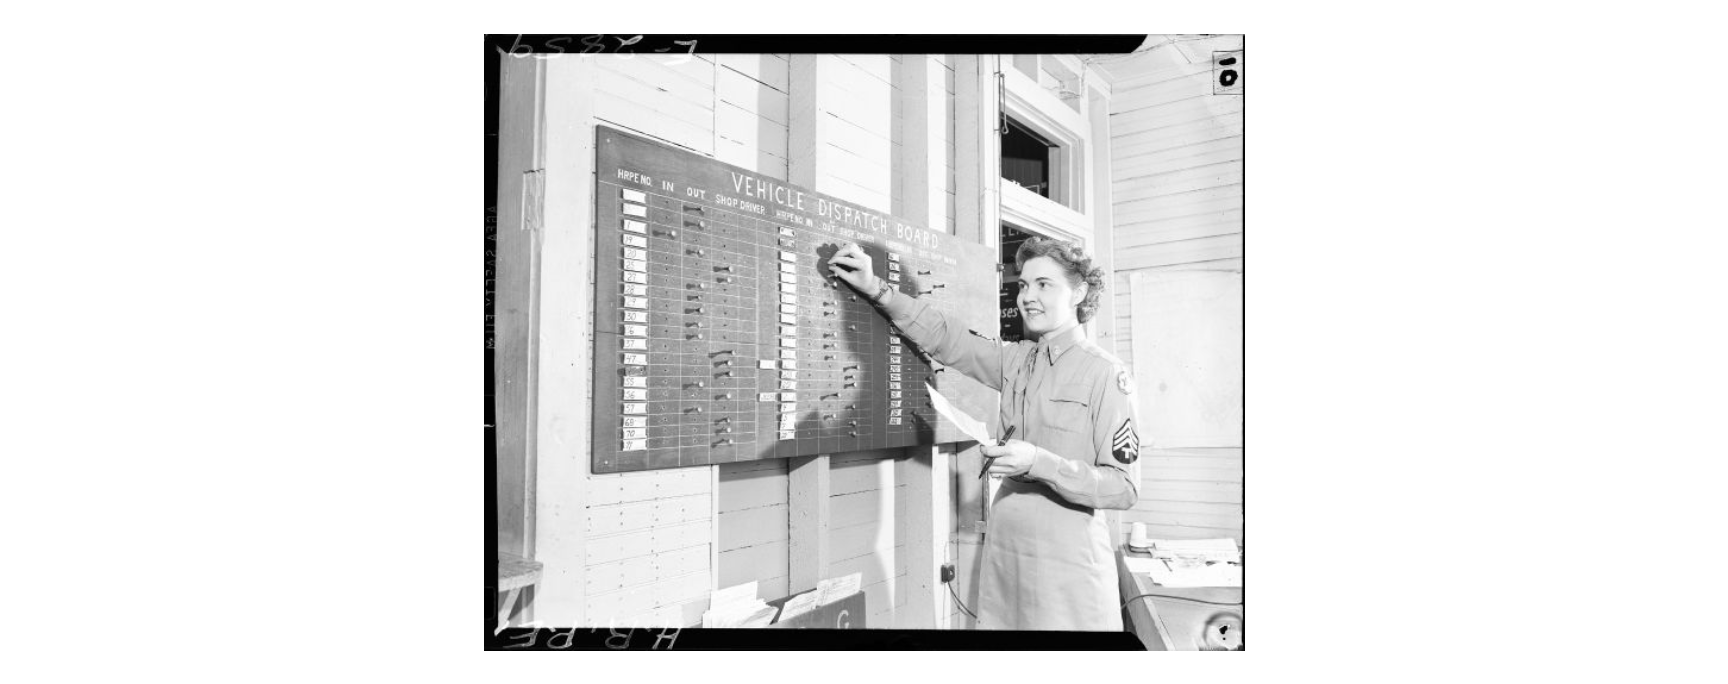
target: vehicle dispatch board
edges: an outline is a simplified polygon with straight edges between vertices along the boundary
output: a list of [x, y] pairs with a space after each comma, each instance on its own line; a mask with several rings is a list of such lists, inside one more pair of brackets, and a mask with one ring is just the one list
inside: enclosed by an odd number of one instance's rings
[[933, 444], [967, 439], [932, 409], [927, 382], [968, 413], [988, 421], [996, 412], [996, 392], [930, 360], [861, 295], [828, 273], [827, 259], [845, 242], [858, 243], [871, 255], [877, 275], [906, 295], [923, 298], [972, 330], [995, 337], [997, 279], [994, 250], [877, 211], [610, 127], [597, 126], [593, 430], [593, 473], [620, 472]]

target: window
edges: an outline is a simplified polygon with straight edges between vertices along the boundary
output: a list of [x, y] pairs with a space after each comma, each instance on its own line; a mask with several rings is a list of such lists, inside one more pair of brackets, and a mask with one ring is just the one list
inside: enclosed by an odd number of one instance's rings
[[1052, 153], [1055, 146], [1014, 119], [1009, 117], [1007, 130], [1002, 137], [1002, 177], [1045, 198], [1051, 197], [1050, 177]]

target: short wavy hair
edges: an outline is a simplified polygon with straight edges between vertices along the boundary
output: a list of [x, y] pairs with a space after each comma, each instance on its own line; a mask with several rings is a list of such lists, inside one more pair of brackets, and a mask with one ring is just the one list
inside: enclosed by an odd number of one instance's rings
[[1038, 257], [1048, 257], [1060, 266], [1066, 275], [1071, 287], [1077, 287], [1082, 282], [1088, 285], [1088, 291], [1084, 299], [1076, 306], [1077, 320], [1083, 324], [1089, 322], [1096, 314], [1105, 285], [1105, 271], [1100, 267], [1094, 266], [1093, 260], [1080, 248], [1068, 242], [1033, 236], [1021, 244], [1015, 256], [1016, 270], [1024, 270], [1025, 262]]

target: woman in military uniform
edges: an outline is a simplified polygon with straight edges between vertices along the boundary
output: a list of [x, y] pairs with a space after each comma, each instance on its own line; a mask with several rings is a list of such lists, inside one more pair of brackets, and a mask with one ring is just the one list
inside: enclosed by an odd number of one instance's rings
[[907, 337], [941, 363], [1001, 392], [1000, 426], [1015, 429], [1015, 438], [981, 447], [992, 475], [1006, 477], [993, 500], [982, 559], [978, 625], [986, 629], [1121, 631], [1122, 627], [1112, 534], [1102, 510], [1131, 508], [1137, 500], [1139, 442], [1131, 399], [1132, 381], [1122, 363], [1089, 340], [1082, 325], [1096, 314], [1105, 276], [1079, 248], [1060, 242], [1035, 237], [1022, 244], [1015, 258], [1020, 273], [1017, 305], [1030, 340], [1009, 344], [980, 338], [924, 302], [896, 290], [874, 274], [872, 259], [856, 244], [843, 245], [830, 260], [830, 272], [876, 302]]

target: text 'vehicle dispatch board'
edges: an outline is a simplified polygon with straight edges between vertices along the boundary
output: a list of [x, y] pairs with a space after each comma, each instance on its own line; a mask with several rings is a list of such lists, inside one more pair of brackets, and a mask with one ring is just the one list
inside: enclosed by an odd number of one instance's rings
[[931, 362], [863, 297], [827, 272], [827, 259], [843, 242], [857, 242], [871, 255], [877, 275], [905, 294], [926, 299], [975, 330], [994, 336], [997, 280], [993, 250], [857, 205], [609, 127], [597, 126], [595, 333], [593, 416], [593, 472], [620, 472], [943, 443], [966, 438], [931, 408], [926, 379], [963, 409], [984, 420], [996, 412], [996, 392]]

